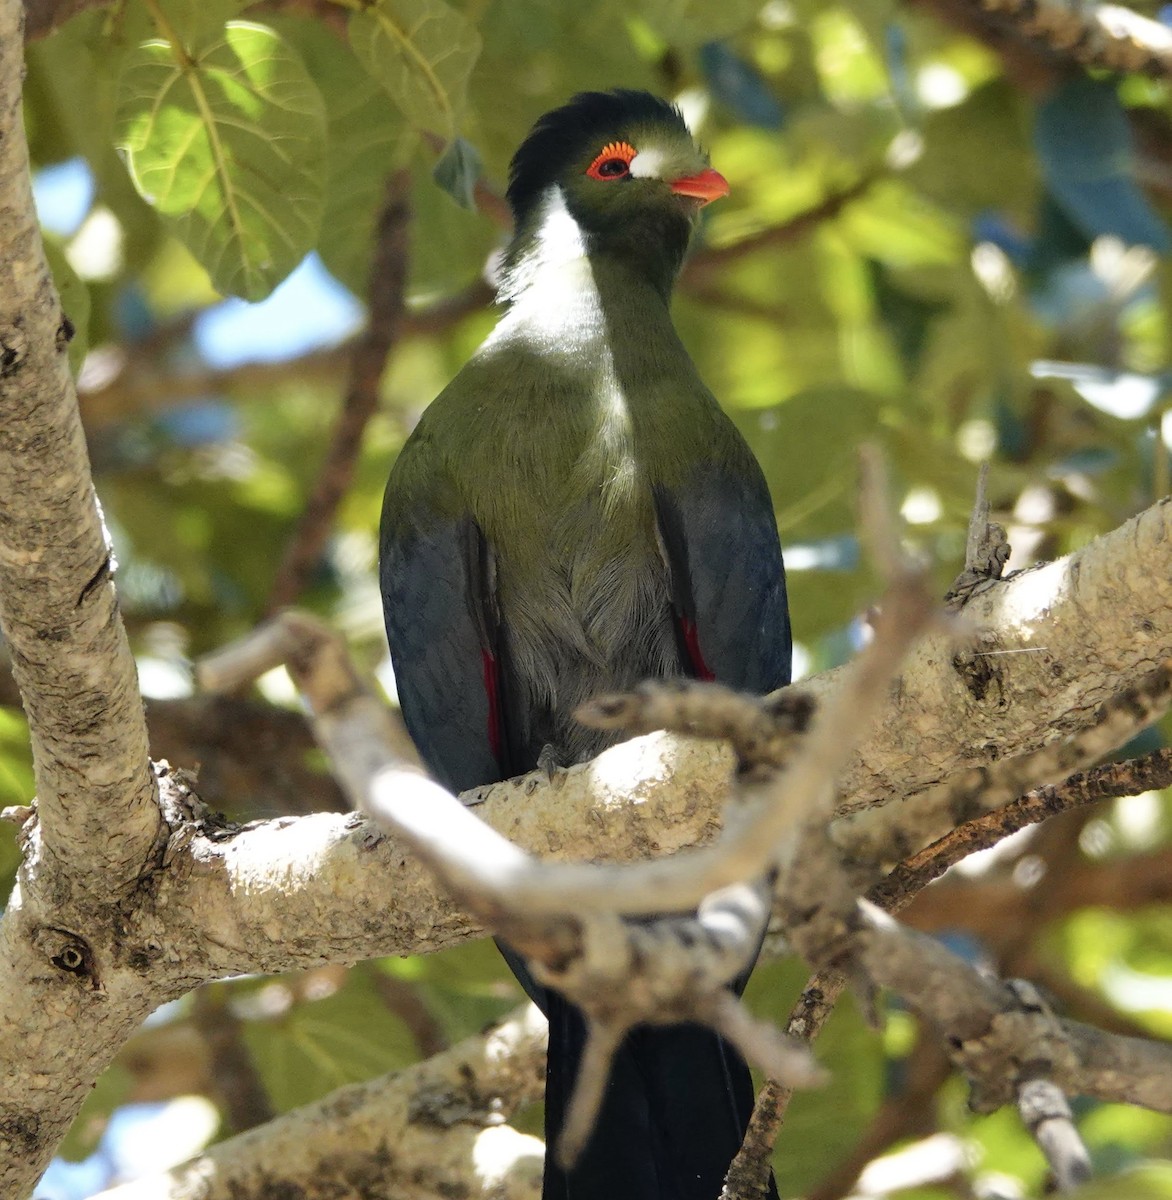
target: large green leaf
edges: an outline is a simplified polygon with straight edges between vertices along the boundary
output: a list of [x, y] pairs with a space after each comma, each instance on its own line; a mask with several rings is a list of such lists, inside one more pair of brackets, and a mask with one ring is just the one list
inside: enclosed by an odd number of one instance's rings
[[465, 17], [442, 0], [380, 0], [375, 4], [350, 16], [349, 30], [350, 41], [360, 62], [390, 95], [411, 124], [447, 138], [454, 136], [466, 97], [468, 80], [481, 49], [481, 37]]
[[[96, 182], [95, 202], [103, 204], [115, 215], [123, 234], [122, 259], [130, 270], [143, 267], [160, 243], [160, 222], [136, 191], [115, 148], [113, 135], [118, 71], [128, 49], [102, 30], [102, 13], [90, 11], [73, 18], [51, 38], [28, 45], [25, 108], [33, 138], [34, 161], [39, 165], [79, 155], [83, 157]], [[94, 331], [98, 339], [106, 323], [100, 313]]]
[[[319, 88], [326, 108], [327, 126], [325, 210], [317, 249], [330, 272], [358, 296], [368, 293], [372, 246], [377, 216], [383, 202], [388, 174], [409, 162], [419, 139], [375, 80], [359, 68], [349, 47], [330, 31], [313, 23], [285, 18], [277, 25], [285, 37], [294, 45]], [[430, 250], [413, 237], [412, 256]]]
[[[300, 999], [275, 1019], [252, 1019], [245, 1024], [245, 1042], [275, 1108], [281, 1112], [317, 1099], [335, 1088], [404, 1067], [414, 1060], [418, 1053], [410, 1030], [382, 999], [375, 979], [377, 968], [374, 964], [363, 964], [347, 972], [342, 987], [320, 999]], [[281, 984], [260, 983], [260, 989]]]
[[230, 22], [217, 37], [189, 58], [166, 41], [148, 40], [131, 53], [123, 71], [118, 110], [118, 138], [138, 190], [174, 227], [220, 291], [255, 300], [265, 297], [293, 268], [316, 241], [324, 205], [325, 115], [320, 93], [295, 52], [270, 28], [246, 22]]

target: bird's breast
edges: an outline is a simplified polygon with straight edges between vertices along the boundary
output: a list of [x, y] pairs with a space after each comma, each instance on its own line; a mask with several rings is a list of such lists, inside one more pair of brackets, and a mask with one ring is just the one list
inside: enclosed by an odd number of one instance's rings
[[640, 422], [603, 363], [595, 365], [590, 386], [571, 397], [552, 398], [547, 391], [540, 407], [514, 406], [508, 431], [496, 434], [508, 465], [497, 469], [500, 485], [487, 494], [477, 516], [493, 554], [498, 610], [508, 661], [526, 718], [533, 723], [532, 741], [553, 743], [564, 762], [594, 755], [604, 740], [577, 725], [570, 715], [578, 705], [600, 692], [626, 689], [646, 677], [678, 673], [678, 653], [671, 618], [670, 580], [657, 541], [648, 448], [640, 443]]

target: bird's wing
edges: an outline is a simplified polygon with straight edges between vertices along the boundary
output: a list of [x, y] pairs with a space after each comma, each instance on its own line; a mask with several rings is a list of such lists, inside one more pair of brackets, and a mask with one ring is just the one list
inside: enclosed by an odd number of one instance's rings
[[480, 529], [469, 514], [454, 520], [418, 498], [407, 513], [384, 514], [380, 548], [380, 580], [386, 623], [400, 701], [407, 727], [427, 767], [437, 778], [457, 791], [501, 779], [501, 701], [490, 553]]
[[745, 461], [732, 467], [710, 459], [696, 466], [677, 487], [654, 486], [654, 499], [660, 540], [670, 573], [673, 601], [683, 659], [696, 677], [716, 680], [734, 688], [763, 694], [790, 682], [791, 640], [784, 572], [774, 513], [764, 477], [746, 450]]

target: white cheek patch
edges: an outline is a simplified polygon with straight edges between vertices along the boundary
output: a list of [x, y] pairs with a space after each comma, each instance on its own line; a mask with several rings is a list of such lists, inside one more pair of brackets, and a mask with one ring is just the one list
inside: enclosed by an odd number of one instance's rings
[[543, 258], [552, 261], [563, 261], [584, 256], [585, 244], [580, 227], [567, 208], [561, 188], [554, 186], [547, 195], [536, 237], [541, 249]]
[[662, 150], [652, 147], [639, 152], [631, 161], [629, 165], [629, 172], [632, 177], [641, 178], [662, 178], [662, 171], [667, 157]]

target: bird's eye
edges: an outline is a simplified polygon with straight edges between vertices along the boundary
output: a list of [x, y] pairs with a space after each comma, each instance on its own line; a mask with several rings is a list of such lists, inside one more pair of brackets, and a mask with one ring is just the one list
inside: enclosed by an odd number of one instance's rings
[[636, 154], [635, 149], [627, 142], [613, 142], [605, 145], [585, 173], [590, 177], [601, 180], [612, 180], [628, 177], [630, 173], [629, 167]]

